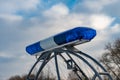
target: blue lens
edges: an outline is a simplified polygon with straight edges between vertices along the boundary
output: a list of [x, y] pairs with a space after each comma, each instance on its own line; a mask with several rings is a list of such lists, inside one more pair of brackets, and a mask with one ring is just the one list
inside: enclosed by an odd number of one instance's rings
[[35, 43], [26, 47], [26, 51], [31, 55], [34, 55], [32, 54], [45, 50], [41, 48], [40, 43], [41, 42], [36, 42], [38, 43]]
[[80, 39], [90, 40], [94, 38], [96, 35], [96, 31], [94, 29], [83, 27], [79, 27], [75, 28], [71, 30], [61, 33], [55, 36], [54, 37], [55, 42], [59, 45], [73, 41]]

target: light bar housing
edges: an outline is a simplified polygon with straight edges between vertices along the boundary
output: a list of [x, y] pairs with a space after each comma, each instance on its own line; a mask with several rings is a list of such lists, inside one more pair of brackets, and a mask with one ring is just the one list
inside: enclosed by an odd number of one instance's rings
[[83, 27], [76, 27], [76, 28], [69, 30], [66, 31], [58, 34], [52, 37], [50, 37], [46, 39], [39, 41], [26, 47], [26, 51], [31, 55], [39, 55], [44, 52], [58, 48], [71, 45], [77, 45], [82, 43], [87, 42], [93, 39], [96, 35], [96, 30], [92, 29], [93, 28]]

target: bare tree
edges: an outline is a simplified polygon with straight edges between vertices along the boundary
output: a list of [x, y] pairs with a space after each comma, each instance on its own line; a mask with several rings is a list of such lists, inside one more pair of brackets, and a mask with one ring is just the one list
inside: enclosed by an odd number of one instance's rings
[[105, 48], [107, 50], [102, 56], [100, 60], [105, 66], [109, 72], [113, 75], [115, 80], [120, 80], [120, 75], [119, 77], [120, 73], [120, 39], [116, 39], [115, 42], [111, 43], [108, 43]]
[[[26, 80], [27, 79], [27, 75], [23, 75], [23, 76], [16, 75], [16, 76], [11, 77], [7, 80]], [[51, 77], [48, 75], [45, 76], [44, 73], [43, 74], [39, 76], [38, 80], [55, 80], [55, 77]], [[31, 77], [31, 79], [35, 77], [35, 75], [33, 74], [29, 77]]]

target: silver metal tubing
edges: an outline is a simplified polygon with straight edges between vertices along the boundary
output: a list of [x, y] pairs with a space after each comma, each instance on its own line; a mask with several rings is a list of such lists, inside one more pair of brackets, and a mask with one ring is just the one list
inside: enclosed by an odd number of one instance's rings
[[94, 72], [97, 76], [98, 76], [99, 80], [102, 80], [101, 76], [99, 74], [95, 69], [89, 62], [79, 55], [77, 54], [73, 51], [66, 51], [69, 52], [71, 54], [76, 56], [86, 63]]
[[[67, 60], [60, 54], [59, 54], [63, 59], [67, 65]], [[84, 73], [76, 63], [75, 64], [79, 69], [82, 74], [84, 74]], [[78, 73], [74, 71], [77, 76], [78, 76], [80, 80], [82, 80], [80, 76], [79, 77]]]
[[70, 53], [66, 53], [68, 56], [74, 63], [82, 74], [87, 80], [89, 78], [87, 76], [77, 64], [74, 60], [69, 54]]
[[56, 71], [57, 72], [58, 80], [62, 80], [60, 78], [59, 68], [58, 67], [57, 54], [59, 53], [55, 52], [54, 51], [55, 59]]
[[52, 54], [48, 54], [41, 65], [36, 75], [35, 80], [37, 80], [40, 73], [48, 61], [47, 60], [50, 56]]
[[33, 70], [38, 63], [41, 59], [41, 55], [34, 64], [30, 70], [27, 76], [27, 80], [30, 80], [30, 78], [29, 78]]
[[[87, 54], [80, 51], [72, 46], [68, 46], [64, 48], [55, 49], [51, 51], [49, 51], [44, 54], [46, 56], [40, 56], [34, 64], [31, 69], [27, 77], [27, 80], [32, 80], [29, 78], [33, 70], [40, 60], [44, 60], [43, 61], [40, 67], [39, 68], [39, 69], [34, 79], [35, 80], [37, 80], [39, 75], [48, 62], [53, 58], [55, 59], [55, 63], [56, 71], [58, 79], [59, 80], [61, 80], [59, 69], [58, 61], [57, 56], [58, 55], [63, 59], [66, 64], [68, 64], [66, 58], [61, 54], [64, 53], [69, 57], [69, 58], [77, 69], [78, 70], [76, 71], [74, 70], [73, 70], [76, 75], [77, 75], [80, 80], [82, 80], [81, 76], [77, 73], [79, 72], [76, 72], [78, 71], [88, 80], [89, 80], [88, 76], [87, 76], [77, 63], [75, 61], [70, 54], [74, 55], [74, 56], [79, 58], [80, 59], [91, 68], [91, 69], [95, 74], [92, 78], [92, 80], [95, 80], [97, 77], [99, 80], [103, 80], [102, 79], [101, 75], [105, 75], [108, 76], [109, 80], [113, 80], [110, 74], [106, 72], [108, 71], [96, 60], [92, 57]], [[91, 60], [101, 68], [104, 72], [98, 73], [98, 71], [93, 67], [94, 66], [90, 64], [84, 57], [89, 58]], [[50, 55], [53, 53], [54, 53], [54, 55]]]
[[[75, 51], [75, 52], [80, 54], [90, 59], [94, 62], [100, 67], [101, 67], [102, 70], [106, 72], [108, 71], [98, 62], [98, 61], [87, 54], [82, 52], [83, 51], [80, 51], [77, 49], [73, 47], [73, 49], [71, 50]], [[108, 74], [109, 80], [113, 80], [110, 74]]]

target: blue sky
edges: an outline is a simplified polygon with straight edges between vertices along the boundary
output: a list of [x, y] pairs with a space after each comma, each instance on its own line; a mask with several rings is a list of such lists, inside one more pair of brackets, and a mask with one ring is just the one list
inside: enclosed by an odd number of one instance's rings
[[5, 80], [9, 77], [16, 74], [20, 75], [28, 73], [28, 71], [35, 60], [35, 58], [26, 53], [25, 48], [28, 45], [32, 43], [40, 40], [60, 32], [73, 28], [77, 26], [85, 26], [93, 28], [97, 30], [97, 34], [96, 38], [89, 43], [82, 45], [76, 46], [81, 49], [85, 52], [91, 53], [90, 55], [97, 58], [97, 57], [101, 55], [104, 51], [105, 44], [109, 42], [113, 42], [116, 38], [119, 38], [120, 30], [120, 8], [119, 10], [120, 4], [119, 6], [120, 2], [119, 0], [0, 0], [0, 37], [1, 35], [0, 44], [0, 80]]

